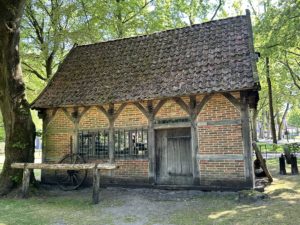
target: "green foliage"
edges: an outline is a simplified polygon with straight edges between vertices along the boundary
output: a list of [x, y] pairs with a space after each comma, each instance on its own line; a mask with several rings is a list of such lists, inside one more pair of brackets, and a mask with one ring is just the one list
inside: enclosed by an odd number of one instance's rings
[[299, 108], [295, 108], [294, 111], [293, 109], [289, 115], [288, 120], [288, 124], [300, 128], [300, 110]]
[[300, 18], [299, 14], [300, 2], [299, 0], [281, 0], [277, 1], [267, 0], [262, 1], [249, 1], [251, 4], [259, 6], [252, 10], [253, 11], [255, 42], [255, 49], [261, 53], [261, 57], [257, 65], [260, 78], [261, 87], [260, 96], [261, 101], [259, 102], [260, 120], [263, 121], [262, 117], [266, 115], [269, 110], [268, 101], [266, 77], [265, 58], [269, 56], [270, 62], [270, 76], [272, 84], [273, 96], [273, 104], [275, 119], [278, 124], [282, 122], [284, 112], [289, 102], [290, 109], [294, 110], [298, 108], [300, 96], [300, 89], [296, 84], [292, 75], [299, 69], [299, 64], [296, 62], [300, 60], [300, 51], [299, 47], [300, 41]]

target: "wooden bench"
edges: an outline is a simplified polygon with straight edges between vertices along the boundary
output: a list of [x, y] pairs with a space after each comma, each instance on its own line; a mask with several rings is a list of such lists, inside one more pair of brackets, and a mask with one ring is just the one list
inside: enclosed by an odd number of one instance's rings
[[28, 195], [28, 191], [30, 180], [30, 169], [36, 169], [57, 170], [93, 170], [93, 190], [92, 201], [95, 205], [99, 202], [100, 182], [100, 170], [112, 170], [117, 168], [117, 166], [113, 164], [97, 164], [93, 163], [83, 164], [56, 164], [36, 163], [12, 163], [11, 167], [14, 168], [19, 169], [23, 169], [22, 191], [22, 197], [27, 199]]

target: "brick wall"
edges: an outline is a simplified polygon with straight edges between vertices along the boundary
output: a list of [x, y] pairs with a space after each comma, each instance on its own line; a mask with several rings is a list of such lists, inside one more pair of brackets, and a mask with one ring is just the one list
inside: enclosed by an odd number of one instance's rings
[[[48, 162], [56, 162], [62, 158], [65, 154], [69, 153], [70, 149], [70, 137], [73, 136], [74, 130], [74, 125], [66, 115], [64, 111], [60, 109], [58, 109], [55, 114], [55, 115], [49, 122], [46, 126], [48, 128], [44, 132], [43, 147], [43, 161]], [[53, 111], [48, 109], [47, 116], [52, 116]]]
[[[236, 182], [245, 182], [245, 172], [243, 156], [244, 152], [243, 148], [242, 131], [240, 111], [221, 94], [216, 94], [209, 100], [197, 118], [198, 126], [198, 135], [199, 155], [200, 181], [201, 185], [220, 186], [232, 186], [236, 185]], [[239, 97], [239, 93], [233, 93], [234, 97]]]
[[83, 116], [80, 120], [79, 125], [79, 129], [90, 129], [105, 128], [109, 127], [109, 122], [106, 116], [96, 107], [91, 107]]
[[146, 126], [148, 125], [148, 121], [146, 116], [134, 105], [132, 104], [128, 104], [122, 111], [116, 120], [114, 125], [116, 128], [120, 127], [124, 128], [125, 127], [137, 127]]
[[167, 118], [176, 118], [187, 117], [188, 115], [176, 102], [172, 100], [168, 100], [160, 109], [156, 115], [157, 120], [158, 119]]
[[[245, 179], [245, 167], [243, 157], [243, 145], [240, 120], [241, 118], [240, 112], [221, 94], [215, 94], [207, 103], [197, 118], [199, 149], [197, 157], [199, 165], [200, 179], [200, 184], [214, 186], [235, 185], [235, 182], [243, 182]], [[60, 108], [54, 117], [48, 125], [45, 138], [43, 154], [46, 161], [56, 161], [69, 151], [70, 136], [75, 134], [74, 125]], [[102, 173], [107, 177], [128, 180], [147, 180], [149, 173], [149, 164], [148, 160], [127, 160], [116, 159], [116, 163], [120, 168], [116, 171]], [[148, 127], [148, 120], [141, 111], [133, 104], [128, 104], [120, 114], [115, 123], [115, 128], [142, 127]], [[96, 107], [91, 107], [82, 117], [79, 124], [79, 129], [87, 129], [108, 128], [109, 125], [106, 116]], [[188, 115], [174, 100], [168, 100], [161, 108], [155, 118], [170, 118], [187, 117]], [[184, 96], [183, 101], [189, 104], [189, 98]], [[140, 103], [146, 108], [148, 102], [144, 101]], [[204, 97], [200, 95], [196, 98], [198, 102]], [[237, 98], [239, 98], [239, 93], [231, 93]], [[122, 104], [115, 104], [116, 111]], [[153, 104], [155, 107], [159, 101], [155, 100]], [[79, 107], [79, 112], [83, 112], [83, 107]], [[48, 109], [47, 114], [51, 115], [52, 111]], [[104, 105], [104, 109], [108, 110], [108, 105]], [[68, 111], [71, 113], [73, 109], [69, 107]], [[211, 156], [217, 156], [217, 158], [210, 159]]]

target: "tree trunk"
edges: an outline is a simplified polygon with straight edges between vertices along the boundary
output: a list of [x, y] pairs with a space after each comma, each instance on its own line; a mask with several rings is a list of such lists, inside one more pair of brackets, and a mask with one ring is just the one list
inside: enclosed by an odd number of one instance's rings
[[252, 140], [256, 142], [258, 141], [257, 134], [257, 124], [258, 110], [255, 108], [254, 107], [252, 114]]
[[276, 121], [277, 129], [278, 127], [277, 134], [277, 140], [281, 140], [281, 131], [279, 126], [280, 122], [280, 114], [278, 110], [277, 110], [275, 115], [277, 115], [275, 117]]
[[273, 106], [272, 91], [272, 85], [270, 77], [270, 70], [269, 61], [269, 57], [266, 57], [266, 75], [268, 87], [269, 105], [270, 121], [270, 125], [273, 142], [275, 144], [277, 144], [276, 130], [275, 126], [275, 122]]
[[266, 122], [267, 136], [266, 134], [267, 139], [270, 139], [270, 120], [269, 113], [267, 110], [265, 115], [266, 117]]
[[263, 110], [262, 112], [261, 119], [261, 123], [259, 137], [260, 139], [264, 139], [264, 129], [265, 125], [264, 127], [265, 123], [265, 114]]
[[25, 86], [22, 77], [22, 73], [19, 55], [19, 45], [20, 33], [19, 28], [24, 9], [25, 0], [14, 1], [8, 0], [1, 0], [0, 5], [0, 107], [3, 118], [6, 137], [5, 142], [5, 159], [2, 171], [0, 177], [0, 195], [6, 194], [16, 185], [22, 181], [22, 171], [20, 170], [12, 169], [10, 166], [12, 162], [33, 162], [34, 158], [34, 149], [35, 127], [32, 121], [30, 110], [30, 106], [27, 101], [25, 95]]
[[[284, 121], [287, 115], [289, 108], [289, 103], [287, 103], [286, 107], [280, 122], [278, 124], [278, 140], [281, 140], [282, 138], [283, 120]], [[279, 114], [278, 117], [279, 119]]]

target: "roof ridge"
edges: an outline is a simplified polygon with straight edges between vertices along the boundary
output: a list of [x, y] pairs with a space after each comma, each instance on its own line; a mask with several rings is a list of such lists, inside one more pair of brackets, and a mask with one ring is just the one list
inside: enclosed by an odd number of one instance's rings
[[239, 15], [237, 16], [229, 17], [216, 20], [212, 20], [200, 23], [182, 27], [176, 28], [166, 29], [168, 30], [157, 31], [150, 34], [146, 34], [133, 36], [127, 37], [119, 38], [103, 41], [87, 44], [77, 45], [76, 48], [93, 46], [107, 43], [121, 41], [131, 39], [137, 39], [139, 38], [152, 36], [160, 34], [167, 32], [189, 28], [195, 27], [206, 24], [213, 23], [220, 21], [236, 19], [242, 17], [247, 17], [247, 15]]

